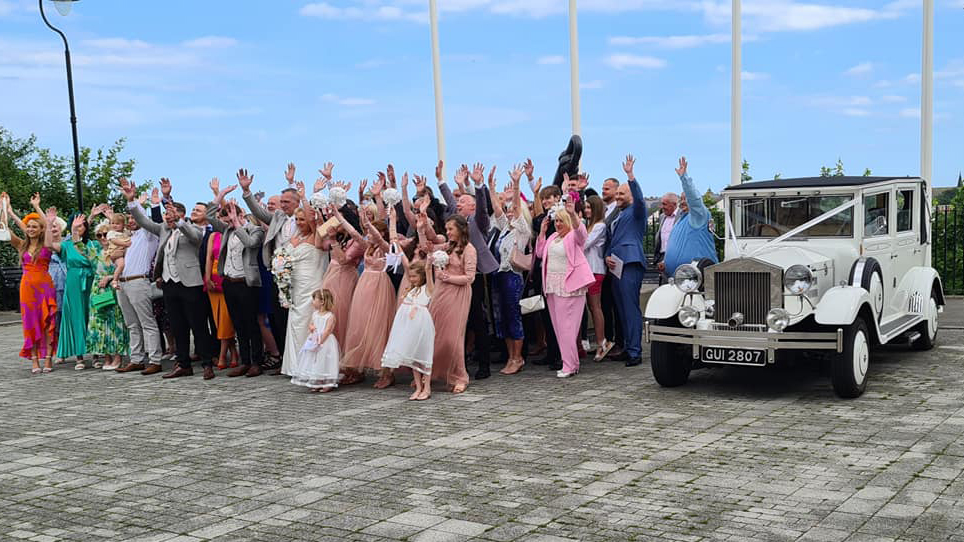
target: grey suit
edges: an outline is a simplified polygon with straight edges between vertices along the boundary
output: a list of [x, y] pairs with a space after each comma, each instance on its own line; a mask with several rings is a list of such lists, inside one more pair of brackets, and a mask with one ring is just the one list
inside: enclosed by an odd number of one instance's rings
[[232, 236], [237, 236], [244, 247], [242, 257], [244, 265], [245, 283], [251, 287], [262, 287], [260, 271], [258, 264], [258, 254], [262, 249], [266, 231], [256, 225], [248, 223], [241, 228], [235, 228], [219, 220], [217, 216], [220, 207], [212, 202], [208, 204], [207, 218], [214, 230], [223, 233], [219, 257], [219, 267], [216, 271], [220, 274], [224, 275], [224, 268], [227, 257], [228, 242]]
[[193, 333], [196, 353], [201, 357], [203, 367], [211, 367], [214, 354], [214, 340], [207, 329], [206, 312], [197, 309], [210, 303], [202, 289], [203, 280], [199, 258], [199, 248], [204, 235], [204, 230], [181, 219], [175, 229], [164, 223], [156, 223], [146, 216], [141, 208], [136, 205], [130, 208], [135, 220], [141, 228], [159, 236], [160, 243], [155, 257], [154, 270], [154, 280], [162, 279], [165, 262], [166, 244], [174, 232], [179, 232], [175, 249], [175, 265], [179, 281], [166, 280], [163, 284], [163, 299], [175, 339], [177, 354], [177, 363], [181, 368], [190, 369], [190, 337]]
[[271, 260], [277, 247], [277, 242], [282, 229], [287, 223], [289, 217], [281, 210], [276, 210], [272, 213], [267, 210], [255, 197], [253, 193], [248, 192], [242, 196], [252, 213], [257, 219], [267, 225], [267, 231], [263, 240], [262, 257], [263, 261], [266, 265], [270, 265]]
[[[217, 215], [220, 207], [213, 202], [208, 205], [207, 217], [214, 230], [222, 233], [217, 273], [224, 277], [222, 284], [225, 302], [237, 336], [242, 366], [238, 373], [230, 373], [229, 376], [237, 376], [250, 365], [261, 366], [264, 358], [263, 344], [258, 319], [260, 295], [262, 284], [258, 261], [265, 235], [264, 229], [253, 224], [247, 224], [239, 228], [230, 226], [218, 219]], [[236, 236], [243, 246], [242, 259], [244, 274], [244, 280], [228, 278], [225, 274], [229, 243]], [[272, 285], [263, 285], [268, 288]]]

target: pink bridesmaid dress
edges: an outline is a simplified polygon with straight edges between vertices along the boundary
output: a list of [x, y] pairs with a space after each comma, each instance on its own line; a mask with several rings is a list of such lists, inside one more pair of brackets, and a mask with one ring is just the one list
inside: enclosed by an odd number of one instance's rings
[[445, 381], [451, 388], [458, 385], [467, 386], [469, 379], [465, 366], [464, 345], [468, 315], [471, 303], [472, 287], [476, 272], [477, 254], [473, 246], [468, 244], [461, 255], [454, 252], [450, 253], [448, 265], [444, 270], [450, 275], [450, 283], [437, 279], [440, 273], [436, 271], [435, 289], [429, 309], [436, 327], [434, 357], [432, 369], [432, 381]]
[[364, 249], [352, 240], [344, 248], [344, 261], [339, 261], [334, 256], [334, 252], [322, 284], [322, 289], [327, 289], [331, 291], [334, 297], [335, 305], [333, 312], [336, 318], [334, 334], [338, 341], [339, 345], [344, 345], [348, 326], [353, 294], [358, 280], [358, 266], [364, 254]]
[[350, 308], [351, 317], [348, 324], [341, 367], [363, 372], [367, 369], [377, 370], [381, 368], [381, 361], [391, 328], [395, 313], [396, 297], [394, 288], [386, 271], [386, 260], [383, 250], [377, 249], [365, 253], [365, 268], [356, 285]]

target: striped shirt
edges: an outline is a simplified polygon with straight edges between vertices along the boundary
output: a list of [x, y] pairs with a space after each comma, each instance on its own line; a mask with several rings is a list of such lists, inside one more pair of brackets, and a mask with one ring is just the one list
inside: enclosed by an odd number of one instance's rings
[[[131, 234], [131, 245], [127, 250], [125, 254], [125, 265], [123, 277], [127, 277], [143, 275], [150, 279], [150, 268], [158, 248], [159, 240], [157, 236], [143, 228], [141, 228]], [[132, 201], [128, 208], [137, 204]]]

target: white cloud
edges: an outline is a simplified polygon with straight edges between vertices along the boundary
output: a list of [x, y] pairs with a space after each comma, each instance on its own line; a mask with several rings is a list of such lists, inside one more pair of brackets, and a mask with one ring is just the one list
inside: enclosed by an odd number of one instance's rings
[[846, 108], [841, 111], [845, 116], [862, 117], [868, 116], [871, 114], [869, 110], [858, 108]]
[[[742, 6], [742, 12], [745, 18], [744, 27], [756, 31], [775, 32], [798, 31], [810, 31], [832, 27], [900, 17], [904, 12], [914, 7], [909, 0], [903, 0], [889, 3], [878, 9], [863, 8], [799, 2], [792, 0], [746, 0]], [[730, 23], [730, 1], [708, 0], [701, 5], [705, 16], [710, 22], [721, 25]]]
[[862, 76], [869, 75], [874, 69], [873, 63], [869, 62], [863, 62], [846, 70], [844, 73], [849, 76]]
[[541, 65], [554, 65], [563, 64], [566, 62], [566, 58], [561, 55], [551, 55], [540, 57], [536, 62]]
[[644, 56], [622, 53], [609, 55], [605, 58], [604, 62], [611, 67], [620, 70], [631, 68], [656, 69], [662, 68], [666, 66], [665, 60], [650, 56]]
[[908, 99], [906, 97], [898, 95], [885, 95], [880, 98], [881, 103], [899, 103], [904, 102]]
[[233, 38], [221, 36], [206, 36], [182, 42], [185, 47], [210, 49], [215, 48], [227, 48], [235, 46], [239, 43], [237, 40]]
[[385, 66], [389, 63], [385, 60], [379, 59], [370, 59], [357, 64], [356, 63], [356, 68], [361, 69], [373, 69]]
[[339, 7], [323, 2], [306, 4], [298, 12], [304, 16], [317, 17], [325, 19], [347, 20], [384, 21], [400, 21], [427, 22], [428, 18], [427, 12], [421, 11], [408, 11], [397, 5], [376, 5], [371, 2], [364, 2], [362, 6]]
[[692, 48], [709, 44], [730, 43], [730, 34], [709, 34], [707, 35], [687, 35], [665, 36], [648, 36], [640, 37], [618, 36], [609, 38], [610, 45], [622, 46], [645, 45], [651, 45], [659, 48], [670, 49], [675, 49]]
[[921, 77], [919, 73], [911, 73], [904, 77], [902, 81], [907, 84], [915, 84], [920, 83]]
[[327, 102], [349, 107], [359, 107], [372, 105], [376, 104], [375, 100], [357, 97], [341, 97], [335, 94], [328, 93], [321, 96], [322, 100]]
[[604, 82], [600, 80], [595, 80], [591, 81], [580, 82], [580, 88], [586, 90], [591, 90], [600, 89], [604, 87]]
[[741, 71], [741, 80], [746, 81], [755, 81], [769, 79], [769, 74], [761, 72]]
[[921, 118], [921, 112], [919, 107], [915, 108], [907, 108], [903, 109], [899, 112], [900, 116], [907, 118]]

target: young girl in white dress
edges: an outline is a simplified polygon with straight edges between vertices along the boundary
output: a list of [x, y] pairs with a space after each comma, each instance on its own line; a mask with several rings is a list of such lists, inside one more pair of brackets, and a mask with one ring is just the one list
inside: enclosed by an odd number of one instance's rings
[[415, 391], [408, 399], [419, 401], [429, 399], [431, 395], [431, 376], [435, 337], [435, 326], [428, 308], [434, 287], [433, 273], [430, 254], [428, 261], [417, 261], [409, 264], [407, 258], [402, 259], [406, 266], [409, 283], [409, 289], [396, 313], [381, 363], [383, 368], [410, 367], [413, 371]]
[[329, 392], [334, 390], [338, 384], [340, 354], [338, 342], [333, 333], [335, 328], [334, 299], [333, 294], [327, 289], [312, 292], [312, 303], [313, 311], [308, 328], [308, 338], [298, 354], [297, 362], [292, 371], [291, 383], [308, 387], [311, 392]]

